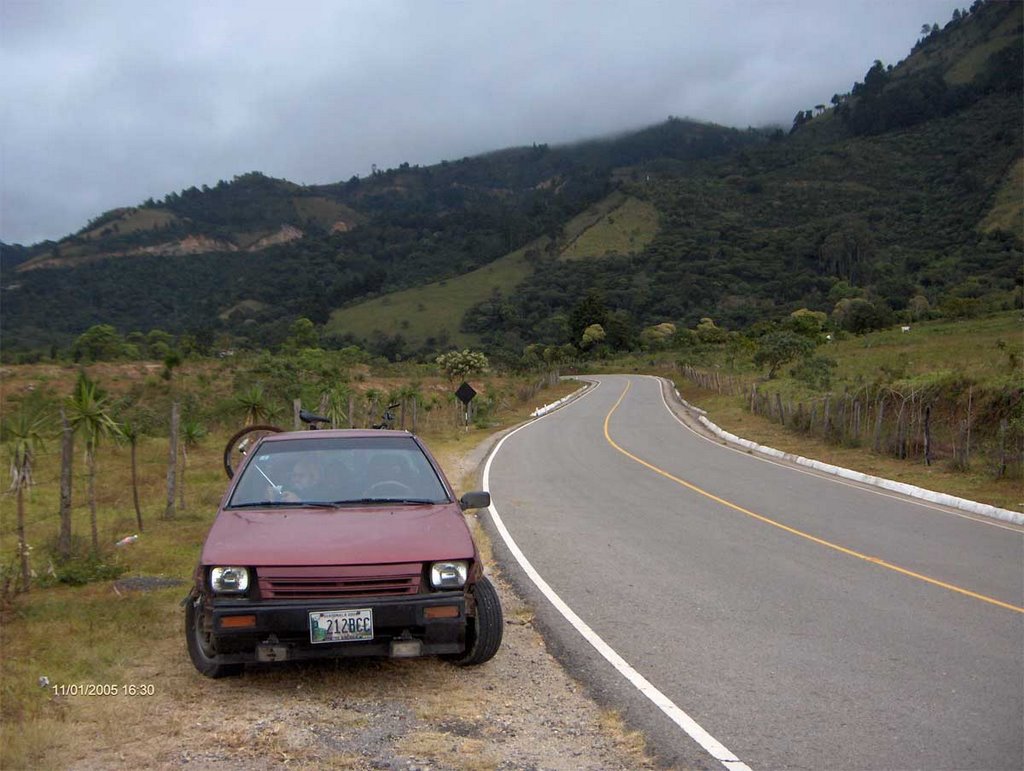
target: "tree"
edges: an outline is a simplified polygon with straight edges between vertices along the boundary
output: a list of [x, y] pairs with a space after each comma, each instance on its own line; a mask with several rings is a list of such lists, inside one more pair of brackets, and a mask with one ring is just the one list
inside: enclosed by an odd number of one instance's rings
[[595, 324], [603, 326], [606, 322], [608, 314], [603, 295], [599, 290], [591, 289], [586, 294], [583, 300], [572, 309], [568, 320], [570, 339], [580, 346], [585, 329]]
[[881, 303], [873, 303], [863, 298], [843, 299], [835, 305], [832, 315], [833, 319], [837, 325], [846, 331], [857, 334], [885, 328], [893, 323], [893, 313], [888, 307]]
[[927, 313], [932, 309], [928, 300], [925, 296], [919, 294], [912, 297], [908, 304], [908, 308], [912, 320], [918, 321], [926, 317]]
[[700, 342], [706, 344], [722, 344], [726, 342], [728, 338], [728, 330], [718, 327], [712, 319], [708, 317], [701, 318], [696, 328], [696, 333]]
[[779, 368], [784, 364], [795, 359], [809, 355], [814, 349], [814, 343], [806, 337], [787, 331], [773, 331], [761, 338], [758, 348], [754, 355], [753, 360], [758, 367], [769, 366], [767, 378], [771, 379], [775, 377]]
[[3, 425], [3, 438], [8, 450], [11, 480], [10, 490], [16, 494], [17, 527], [21, 576], [21, 591], [29, 591], [31, 575], [28, 544], [25, 533], [25, 511], [24, 498], [25, 490], [33, 484], [32, 473], [35, 454], [41, 447], [48, 417], [38, 402], [31, 401], [20, 404], [19, 408]]
[[99, 324], [91, 327], [80, 335], [72, 345], [72, 353], [75, 360], [87, 362], [116, 359], [124, 355], [125, 351], [125, 341], [111, 324]]
[[182, 361], [181, 355], [177, 350], [172, 350], [165, 355], [163, 359], [164, 368], [161, 373], [161, 377], [165, 380], [169, 381], [172, 379], [174, 370], [181, 365]]
[[296, 351], [306, 348], [319, 348], [319, 336], [313, 322], [309, 318], [301, 317], [292, 323], [289, 329], [289, 336], [286, 342], [285, 347], [290, 350]]
[[860, 220], [850, 220], [843, 223], [837, 228], [826, 235], [819, 248], [819, 266], [824, 274], [846, 279], [852, 284], [862, 283], [869, 277], [877, 249], [875, 240], [868, 226]]
[[802, 308], [791, 313], [785, 322], [785, 327], [795, 333], [808, 338], [819, 343], [821, 336], [828, 319], [827, 313], [814, 311]]
[[172, 335], [160, 329], [152, 329], [147, 334], [145, 338], [146, 344], [146, 352], [150, 358], [162, 361], [172, 350], [174, 343], [174, 339]]
[[641, 346], [645, 350], [658, 350], [667, 347], [677, 332], [676, 326], [669, 322], [665, 322], [645, 328], [640, 335]]
[[585, 329], [580, 340], [580, 347], [584, 350], [588, 350], [604, 340], [606, 337], [605, 329], [599, 324], [592, 324]]
[[476, 352], [465, 349], [461, 351], [452, 351], [438, 356], [435, 361], [445, 373], [449, 380], [463, 379], [486, 372], [489, 367], [488, 358], [481, 352]]
[[66, 406], [69, 421], [74, 431], [84, 439], [88, 474], [88, 487], [87, 491], [90, 513], [92, 547], [94, 554], [98, 554], [99, 548], [97, 523], [95, 483], [96, 475], [96, 451], [102, 439], [120, 437], [120, 427], [112, 415], [108, 399], [96, 383], [89, 378], [85, 372], [80, 371], [73, 394], [68, 400]]
[[633, 348], [635, 339], [633, 320], [630, 314], [624, 310], [611, 311], [607, 316], [606, 322], [602, 325], [606, 334], [606, 343], [612, 350], [629, 350]]

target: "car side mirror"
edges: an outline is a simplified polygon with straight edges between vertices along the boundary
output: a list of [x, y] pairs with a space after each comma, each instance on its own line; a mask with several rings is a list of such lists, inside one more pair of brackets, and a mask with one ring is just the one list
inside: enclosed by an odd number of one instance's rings
[[486, 508], [490, 506], [491, 502], [491, 497], [488, 491], [474, 491], [465, 493], [461, 498], [459, 502], [462, 510]]

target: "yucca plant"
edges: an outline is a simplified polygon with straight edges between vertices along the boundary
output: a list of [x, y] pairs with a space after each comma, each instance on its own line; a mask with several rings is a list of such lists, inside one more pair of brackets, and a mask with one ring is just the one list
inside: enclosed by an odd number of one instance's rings
[[265, 421], [271, 417], [271, 409], [263, 387], [260, 383], [250, 387], [236, 396], [235, 401], [242, 408], [244, 416], [244, 425], [254, 425]]
[[96, 451], [103, 438], [120, 438], [122, 429], [113, 416], [110, 402], [99, 386], [82, 371], [79, 375], [74, 390], [66, 405], [68, 419], [76, 434], [82, 436], [84, 441], [88, 476], [87, 496], [89, 504], [92, 545], [93, 553], [98, 555], [99, 547], [97, 524], [95, 483], [96, 477]]
[[3, 423], [3, 440], [7, 447], [10, 465], [11, 484], [9, 489], [16, 495], [16, 509], [21, 581], [21, 591], [29, 591], [31, 572], [29, 556], [29, 548], [25, 533], [25, 491], [33, 484], [32, 473], [35, 454], [42, 448], [47, 422], [47, 416], [43, 408], [37, 402], [27, 402], [20, 405], [18, 410]]

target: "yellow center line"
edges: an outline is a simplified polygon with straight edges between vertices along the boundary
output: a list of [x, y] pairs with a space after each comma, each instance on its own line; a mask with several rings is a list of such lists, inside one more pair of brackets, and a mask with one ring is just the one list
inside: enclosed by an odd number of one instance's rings
[[639, 464], [672, 481], [707, 498], [764, 523], [849, 556], [854, 557], [918, 580], [997, 606], [1024, 614], [1024, 608], [953, 585], [907, 569], [878, 558], [855, 551], [789, 526], [721, 498], [646, 461], [629, 452], [614, 441], [609, 432], [610, 419], [622, 402], [632, 385], [632, 381], [627, 381], [626, 387], [604, 420], [604, 435], [609, 444], [616, 450]]

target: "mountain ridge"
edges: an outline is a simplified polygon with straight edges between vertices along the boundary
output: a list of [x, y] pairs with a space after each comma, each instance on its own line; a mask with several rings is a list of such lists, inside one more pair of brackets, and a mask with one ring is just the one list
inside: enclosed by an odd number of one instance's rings
[[[316, 322], [333, 344], [360, 343], [396, 356], [415, 355], [423, 345], [456, 338], [511, 351], [530, 342], [574, 342], [569, 317], [591, 289], [601, 293], [608, 312], [626, 315], [633, 330], [664, 321], [689, 325], [707, 315], [741, 327], [803, 307], [829, 312], [846, 292], [900, 314], [915, 297], [933, 309], [1014, 303], [1022, 241], [1019, 187], [1021, 163], [1020, 7], [978, 2], [940, 30], [931, 30], [896, 68], [876, 62], [848, 94], [833, 96], [832, 107], [798, 112], [791, 131], [742, 130], [676, 119], [615, 137], [566, 145], [509, 148], [426, 167], [405, 165], [337, 183], [304, 187], [255, 172], [103, 214], [66, 240], [0, 248], [4, 273], [2, 321], [16, 350], [65, 343], [93, 323], [112, 323], [123, 329], [201, 330], [230, 336], [239, 345], [274, 346], [285, 338], [289, 322], [302, 315]], [[465, 286], [487, 292], [441, 325], [420, 328], [424, 310], [368, 328], [345, 328], [345, 313], [369, 302], [383, 320], [380, 297], [459, 280], [518, 251], [518, 266], [503, 286], [471, 281]], [[613, 194], [636, 202], [629, 228], [606, 211], [568, 263], [563, 257], [572, 223]], [[115, 291], [130, 281], [132, 294]]]

